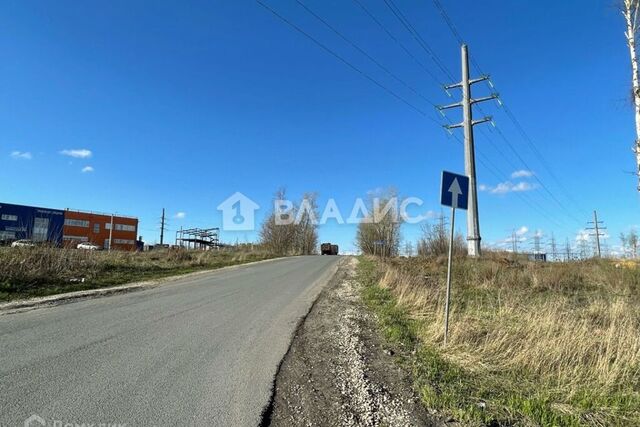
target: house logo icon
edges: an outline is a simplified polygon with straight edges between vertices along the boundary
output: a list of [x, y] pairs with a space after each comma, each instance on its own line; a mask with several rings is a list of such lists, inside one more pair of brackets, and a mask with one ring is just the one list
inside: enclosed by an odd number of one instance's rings
[[217, 206], [217, 210], [222, 211], [223, 220], [222, 229], [226, 231], [250, 231], [255, 229], [255, 211], [259, 209], [259, 205], [249, 198], [240, 192], [236, 192], [225, 200], [221, 204]]
[[34, 414], [27, 418], [24, 422], [24, 427], [29, 427], [46, 426], [46, 420], [36, 414]]

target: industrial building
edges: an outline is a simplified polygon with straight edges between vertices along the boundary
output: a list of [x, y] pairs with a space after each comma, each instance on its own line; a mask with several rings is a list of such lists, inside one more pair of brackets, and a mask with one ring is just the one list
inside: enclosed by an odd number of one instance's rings
[[[109, 243], [111, 240], [111, 248], [121, 250], [135, 250], [137, 237], [138, 225], [138, 219], [134, 217], [98, 213], [66, 209], [64, 212], [64, 233], [63, 238], [65, 246], [74, 247], [79, 243], [88, 242], [105, 249], [109, 249]], [[110, 229], [113, 223], [113, 231]]]
[[29, 239], [36, 242], [49, 242], [54, 245], [58, 246], [62, 244], [64, 217], [64, 211], [53, 209], [19, 205], [15, 205], [6, 203], [0, 203], [0, 242], [9, 242], [22, 239]]
[[[108, 249], [111, 244], [112, 249], [127, 250], [135, 250], [137, 246], [138, 219], [134, 217], [98, 213], [68, 209], [62, 210], [10, 204], [6, 203], [0, 203], [0, 244], [7, 244], [16, 240], [25, 239], [37, 242], [48, 242], [54, 246], [76, 247], [78, 243], [86, 242], [91, 243], [101, 248]], [[110, 229], [113, 223], [113, 231]]]

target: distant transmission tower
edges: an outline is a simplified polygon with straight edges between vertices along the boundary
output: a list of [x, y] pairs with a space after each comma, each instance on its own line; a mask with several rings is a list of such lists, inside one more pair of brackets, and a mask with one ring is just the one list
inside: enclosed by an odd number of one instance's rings
[[542, 243], [543, 245], [542, 239], [542, 235], [539, 231], [534, 234], [532, 245], [533, 245], [533, 252], [534, 254], [538, 254], [542, 253], [541, 249]]
[[566, 260], [567, 262], [571, 261], [572, 257], [571, 246], [568, 238], [566, 238], [565, 247], [565, 252]]
[[553, 231], [551, 235], [551, 240], [550, 245], [551, 253], [553, 261], [557, 261], [558, 257], [556, 240]]
[[600, 237], [606, 234], [599, 232], [607, 227], [600, 226], [605, 222], [601, 221], [598, 221], [597, 213], [594, 209], [593, 213], [594, 217], [593, 221], [589, 221], [588, 224], [593, 224], [593, 227], [587, 227], [586, 230], [590, 230], [594, 231], [588, 235], [595, 237], [596, 247], [596, 255], [599, 259], [601, 256], [601, 248]]

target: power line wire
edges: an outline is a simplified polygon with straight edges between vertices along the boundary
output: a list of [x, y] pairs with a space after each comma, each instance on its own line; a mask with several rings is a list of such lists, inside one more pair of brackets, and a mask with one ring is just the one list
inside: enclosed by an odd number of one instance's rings
[[380, 88], [418, 113], [436, 123], [441, 125], [438, 121], [428, 116], [426, 112], [411, 103], [404, 98], [382, 84], [351, 63], [305, 31], [291, 21], [286, 18], [269, 6], [260, 0], [256, 0], [257, 3], [269, 11], [275, 16], [288, 25], [306, 37], [328, 53], [373, 83]]
[[[586, 211], [573, 197], [553, 171], [551, 167], [528, 134], [515, 115], [501, 97], [501, 104], [505, 112], [531, 150], [551, 177], [569, 200], [580, 210], [586, 212]], [[442, 5], [439, 0], [433, 0], [434, 5], [439, 11], [441, 16], [450, 30], [453, 36], [460, 44], [464, 44], [463, 40], [454, 23]], [[471, 61], [472, 65], [480, 75], [484, 75], [480, 66], [475, 57], [471, 56]], [[494, 84], [489, 79], [489, 83], [492, 89], [496, 90]]]
[[383, 25], [359, 0], [353, 0], [392, 40], [401, 47], [404, 52], [410, 57], [432, 78], [434, 82], [440, 86], [441, 83], [433, 72], [428, 68], [410, 52], [408, 48]]
[[[566, 224], [562, 224], [544, 209], [541, 205], [537, 204], [534, 200], [529, 198], [524, 194], [520, 192], [515, 192], [516, 196], [523, 200], [527, 205], [558, 226], [563, 227], [567, 226]], [[482, 152], [478, 150], [477, 154], [481, 157], [477, 159], [498, 181], [503, 181], [508, 174], [506, 174]], [[453, 134], [455, 140], [462, 144], [463, 142], [457, 135]]]
[[465, 43], [456, 28], [455, 25], [446, 12], [439, 1], [440, 0], [432, 0], [437, 9], [439, 10], [442, 17], [454, 36], [461, 45]]
[[[421, 47], [430, 55], [432, 59], [449, 78], [452, 82], [454, 78], [446, 67], [420, 35], [405, 17], [397, 6], [393, 2], [393, 0], [383, 0], [393, 14], [416, 40]], [[456, 40], [463, 44], [463, 40], [452, 21], [438, 0], [434, 0], [434, 3], [440, 11], [443, 18], [449, 27]], [[540, 179], [536, 174], [534, 178], [556, 203], [564, 210], [580, 225], [580, 222], [559, 200]], [[500, 129], [496, 127], [499, 134], [513, 152], [525, 166], [527, 169], [531, 169], [526, 162], [514, 148]], [[484, 75], [473, 57], [472, 56], [471, 60], [480, 75]], [[502, 151], [498, 150], [505, 158], [506, 157]], [[485, 113], [480, 109], [481, 114]]]
[[438, 67], [445, 74], [449, 80], [453, 80], [452, 74], [440, 59], [435, 52], [430, 46], [422, 37], [413, 26], [406, 18], [392, 0], [383, 0], [387, 6], [404, 27], [412, 36]]
[[[568, 215], [568, 216], [572, 218], [576, 223], [581, 224], [580, 220], [576, 218], [573, 214], [549, 189], [542, 181], [534, 172], [533, 177], [549, 195]], [[532, 169], [529, 165], [513, 146], [506, 137], [502, 131], [499, 127], [495, 127], [498, 134], [503, 140], [514, 154], [523, 164], [530, 172]]]
[[312, 10], [301, 1], [300, 0], [296, 0], [296, 2], [315, 18], [318, 20], [342, 39], [365, 56], [380, 68], [415, 94], [434, 107], [438, 106], [423, 95], [410, 85], [400, 78], [363, 49], [353, 42], [342, 33], [321, 17]]

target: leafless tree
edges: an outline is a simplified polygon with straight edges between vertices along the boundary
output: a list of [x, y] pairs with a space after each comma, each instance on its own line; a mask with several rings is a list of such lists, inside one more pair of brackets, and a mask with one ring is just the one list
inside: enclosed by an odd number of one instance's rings
[[414, 256], [413, 255], [413, 245], [411, 241], [407, 240], [405, 243], [405, 247], [404, 250], [405, 256], [410, 257]]
[[397, 256], [399, 252], [400, 242], [401, 238], [400, 233], [401, 219], [398, 210], [398, 201], [397, 194], [393, 189], [375, 197], [371, 197], [368, 204], [369, 211], [367, 216], [361, 220], [358, 226], [356, 237], [356, 243], [362, 253], [367, 254], [376, 255], [384, 257]]
[[297, 213], [296, 222], [296, 239], [295, 248], [297, 253], [304, 255], [308, 255], [317, 253], [318, 241], [318, 234], [317, 230], [318, 224], [318, 218], [317, 193], [305, 193]]
[[263, 223], [260, 232], [260, 241], [265, 248], [276, 255], [306, 255], [316, 253], [318, 242], [317, 223], [318, 211], [315, 193], [306, 193], [300, 205], [293, 203], [279, 205], [287, 199], [285, 189], [281, 189], [276, 192], [273, 201], [273, 210]]
[[631, 255], [633, 258], [637, 258], [638, 252], [639, 242], [640, 244], [638, 235], [635, 230], [632, 229], [628, 234], [626, 239]]
[[638, 191], [640, 191], [640, 80], [638, 60], [636, 46], [636, 38], [638, 31], [638, 14], [640, 7], [640, 0], [623, 0], [622, 7], [622, 13], [625, 19], [626, 25], [625, 35], [630, 54], [632, 77], [632, 91], [635, 115], [636, 139], [633, 150], [635, 154], [636, 166], [636, 173], [638, 177]]
[[[423, 225], [423, 234], [418, 243], [418, 256], [432, 256], [447, 255], [449, 246], [450, 230], [448, 226], [445, 222], [442, 214], [440, 218], [436, 223]], [[454, 256], [459, 256], [466, 255], [467, 251], [467, 246], [462, 236], [458, 233], [454, 236], [453, 249]]]
[[625, 257], [636, 258], [638, 254], [638, 250], [640, 245], [640, 239], [636, 231], [633, 229], [627, 234], [621, 231], [619, 238], [620, 238], [623, 255]]
[[[295, 206], [291, 207], [286, 213], [282, 211], [276, 212], [275, 206], [272, 212], [264, 221], [260, 233], [260, 240], [262, 245], [270, 252], [277, 255], [294, 255], [294, 245], [296, 234], [296, 229], [295, 225], [292, 221], [286, 224], [278, 223], [276, 216], [294, 218], [296, 213]], [[282, 200], [286, 200], [286, 193], [285, 189], [281, 188], [276, 193], [273, 200], [274, 204]]]

